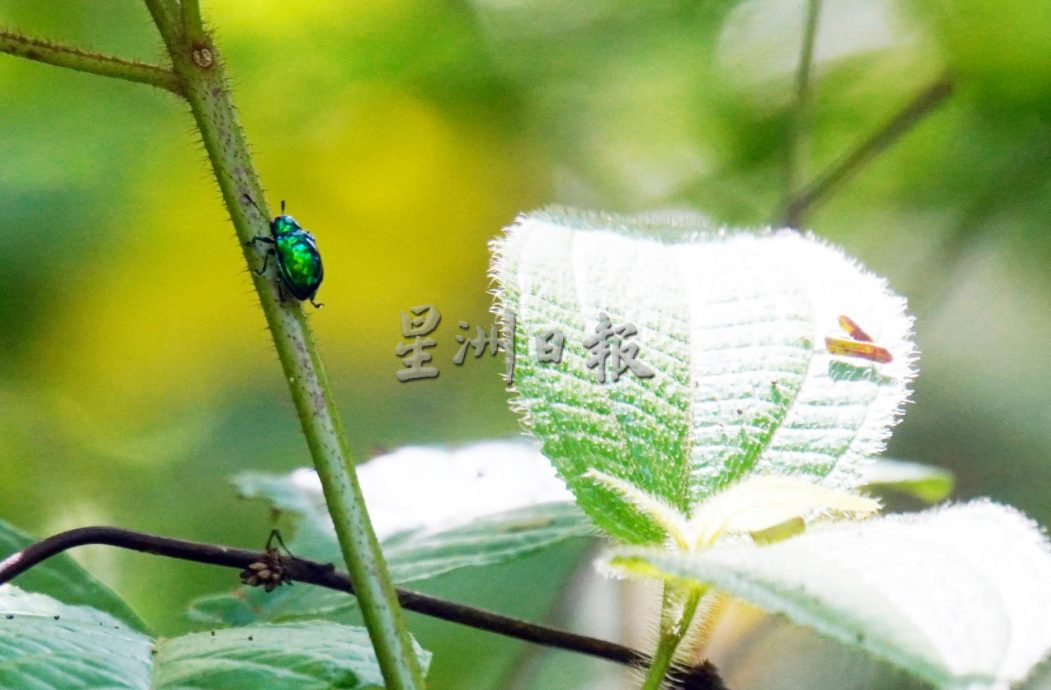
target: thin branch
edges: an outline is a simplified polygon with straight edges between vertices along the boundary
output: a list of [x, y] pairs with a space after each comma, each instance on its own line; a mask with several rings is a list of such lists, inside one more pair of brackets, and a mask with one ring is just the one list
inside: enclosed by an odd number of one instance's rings
[[[244, 569], [266, 557], [266, 552], [182, 540], [112, 527], [85, 527], [62, 532], [30, 545], [0, 562], [0, 586], [49, 558], [75, 547], [86, 545], [105, 545], [189, 561], [238, 569]], [[421, 614], [545, 646], [579, 653], [631, 666], [647, 667], [651, 660], [648, 655], [626, 646], [529, 622], [409, 590], [397, 588], [397, 597], [404, 608]], [[285, 564], [285, 571], [291, 580], [354, 594], [354, 588], [346, 574], [335, 570], [333, 565], [290, 556]], [[683, 687], [692, 690], [726, 690], [714, 666], [706, 663], [689, 669], [676, 669]]]
[[801, 162], [802, 153], [809, 142], [812, 94], [811, 79], [814, 47], [821, 7], [821, 0], [808, 0], [807, 11], [804, 24], [799, 63], [797, 68], [795, 102], [787, 134], [785, 158], [784, 185], [784, 204], [788, 203], [796, 188]]
[[75, 47], [58, 44], [42, 39], [30, 37], [7, 31], [0, 31], [0, 52], [5, 53], [48, 64], [93, 74], [151, 85], [178, 94], [182, 93], [177, 77], [171, 70], [155, 65], [125, 59], [114, 56], [85, 51]]
[[814, 207], [832, 191], [843, 184], [875, 158], [906, 134], [947, 99], [953, 92], [952, 78], [944, 74], [927, 87], [909, 102], [905, 107], [836, 164], [802, 189], [786, 206], [780, 221], [784, 226], [799, 227], [805, 214]]

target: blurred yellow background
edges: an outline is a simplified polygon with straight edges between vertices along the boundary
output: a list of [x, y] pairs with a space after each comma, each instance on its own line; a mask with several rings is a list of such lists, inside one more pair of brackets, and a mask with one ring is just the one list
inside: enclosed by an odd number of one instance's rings
[[[292, 215], [316, 236], [325, 260], [324, 310], [310, 313], [358, 458], [408, 443], [456, 442], [517, 433], [518, 422], [507, 409], [501, 357], [452, 364], [458, 320], [488, 327], [487, 242], [520, 211], [554, 203], [626, 212], [691, 207], [729, 225], [761, 227], [777, 216], [784, 189], [786, 143], [805, 6], [802, 0], [675, 2], [665, 0], [395, 2], [203, 0], [272, 209], [284, 198]], [[188, 538], [258, 547], [270, 527], [264, 509], [238, 500], [224, 478], [241, 469], [287, 470], [310, 463], [237, 243], [185, 105], [161, 91], [0, 56], [0, 478], [0, 517], [38, 534], [89, 524], [112, 524]], [[1051, 5], [1014, 0], [991, 4], [970, 0], [837, 1], [824, 3], [815, 50], [812, 135], [799, 164], [804, 181], [825, 170], [944, 72], [952, 75], [954, 94], [806, 218], [805, 227], [844, 247], [909, 298], [916, 317], [921, 371], [913, 404], [891, 443], [890, 455], [951, 467], [959, 476], [959, 496], [990, 495], [1051, 524], [1051, 401], [1049, 260], [1051, 256]], [[157, 62], [163, 51], [143, 5], [122, 0], [47, 3], [0, 0], [0, 26], [105, 52]], [[229, 573], [90, 547], [77, 556], [165, 634], [188, 628], [180, 613], [191, 596], [231, 586]], [[570, 546], [520, 564], [446, 578], [436, 588], [513, 613], [542, 618], [582, 553]], [[522, 681], [523, 646], [414, 620], [428, 648], [454, 650], [436, 660], [434, 687], [459, 688], [472, 661], [453, 652], [467, 644], [492, 654], [492, 668], [469, 687], [546, 687]], [[433, 352], [441, 377], [404, 384], [396, 380], [400, 310], [431, 302], [443, 313]]]

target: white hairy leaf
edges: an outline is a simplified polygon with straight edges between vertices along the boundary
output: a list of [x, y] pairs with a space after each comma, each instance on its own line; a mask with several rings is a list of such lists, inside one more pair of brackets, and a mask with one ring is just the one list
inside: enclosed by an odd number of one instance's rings
[[853, 647], [858, 647], [887, 660], [942, 688], [1005, 688], [1024, 679], [1051, 648], [1051, 545], [1038, 527], [1017, 510], [985, 501], [976, 502], [907, 515], [895, 515], [856, 522], [813, 527], [803, 534], [765, 547], [746, 542], [724, 543], [704, 551], [688, 553], [657, 549], [624, 548], [614, 553], [611, 565], [627, 573], [708, 583]]
[[[666, 526], [638, 506], [655, 499], [689, 520], [699, 503], [747, 475], [799, 476], [838, 490], [858, 485], [862, 463], [878, 453], [906, 398], [915, 355], [904, 300], [840, 251], [813, 238], [789, 231], [752, 233], [716, 231], [698, 216], [621, 217], [552, 209], [523, 216], [494, 245], [493, 276], [497, 282], [497, 315], [515, 318], [516, 406], [582, 507], [598, 525], [623, 541], [652, 544], [670, 539]], [[629, 369], [600, 383], [584, 341], [593, 335], [604, 314], [614, 326], [633, 325], [638, 333], [624, 340], [639, 345], [637, 360], [654, 372], [653, 378], [641, 378]], [[839, 324], [840, 315], [850, 316], [893, 361], [882, 363], [855, 356], [834, 356], [827, 351], [825, 337], [852, 340]], [[537, 335], [555, 331], [564, 334], [565, 349], [560, 363], [538, 361]], [[633, 498], [614, 488], [602, 476], [625, 482], [639, 492]]]

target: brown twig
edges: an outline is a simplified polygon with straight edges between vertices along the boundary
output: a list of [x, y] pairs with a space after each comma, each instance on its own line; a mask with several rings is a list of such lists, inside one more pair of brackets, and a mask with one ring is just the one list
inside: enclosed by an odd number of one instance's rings
[[[266, 552], [182, 540], [112, 527], [85, 527], [62, 532], [30, 545], [0, 562], [0, 586], [49, 558], [72, 548], [85, 545], [107, 545], [162, 556], [238, 569], [244, 569], [266, 557]], [[403, 608], [425, 615], [549, 647], [571, 651], [627, 665], [647, 667], [651, 658], [643, 652], [615, 643], [544, 626], [409, 590], [397, 588], [397, 596]], [[286, 574], [291, 580], [354, 594], [349, 578], [331, 565], [291, 556], [286, 563]], [[679, 687], [690, 690], [727, 690], [714, 666], [707, 662], [688, 669], [676, 669]]]

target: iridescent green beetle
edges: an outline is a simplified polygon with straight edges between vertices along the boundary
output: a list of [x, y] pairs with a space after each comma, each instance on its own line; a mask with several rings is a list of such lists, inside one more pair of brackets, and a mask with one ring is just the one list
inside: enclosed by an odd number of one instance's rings
[[[266, 272], [270, 256], [275, 256], [280, 279], [279, 290], [283, 284], [297, 300], [308, 300], [316, 309], [324, 306], [313, 299], [323, 279], [323, 267], [321, 257], [315, 240], [311, 233], [301, 227], [293, 217], [284, 214], [286, 201], [282, 200], [281, 205], [282, 214], [274, 218], [270, 223], [271, 236], [256, 236], [250, 244], [261, 242], [274, 246], [267, 252], [262, 268], [255, 272], [258, 276]], [[247, 193], [244, 197], [265, 217], [261, 209]]]

